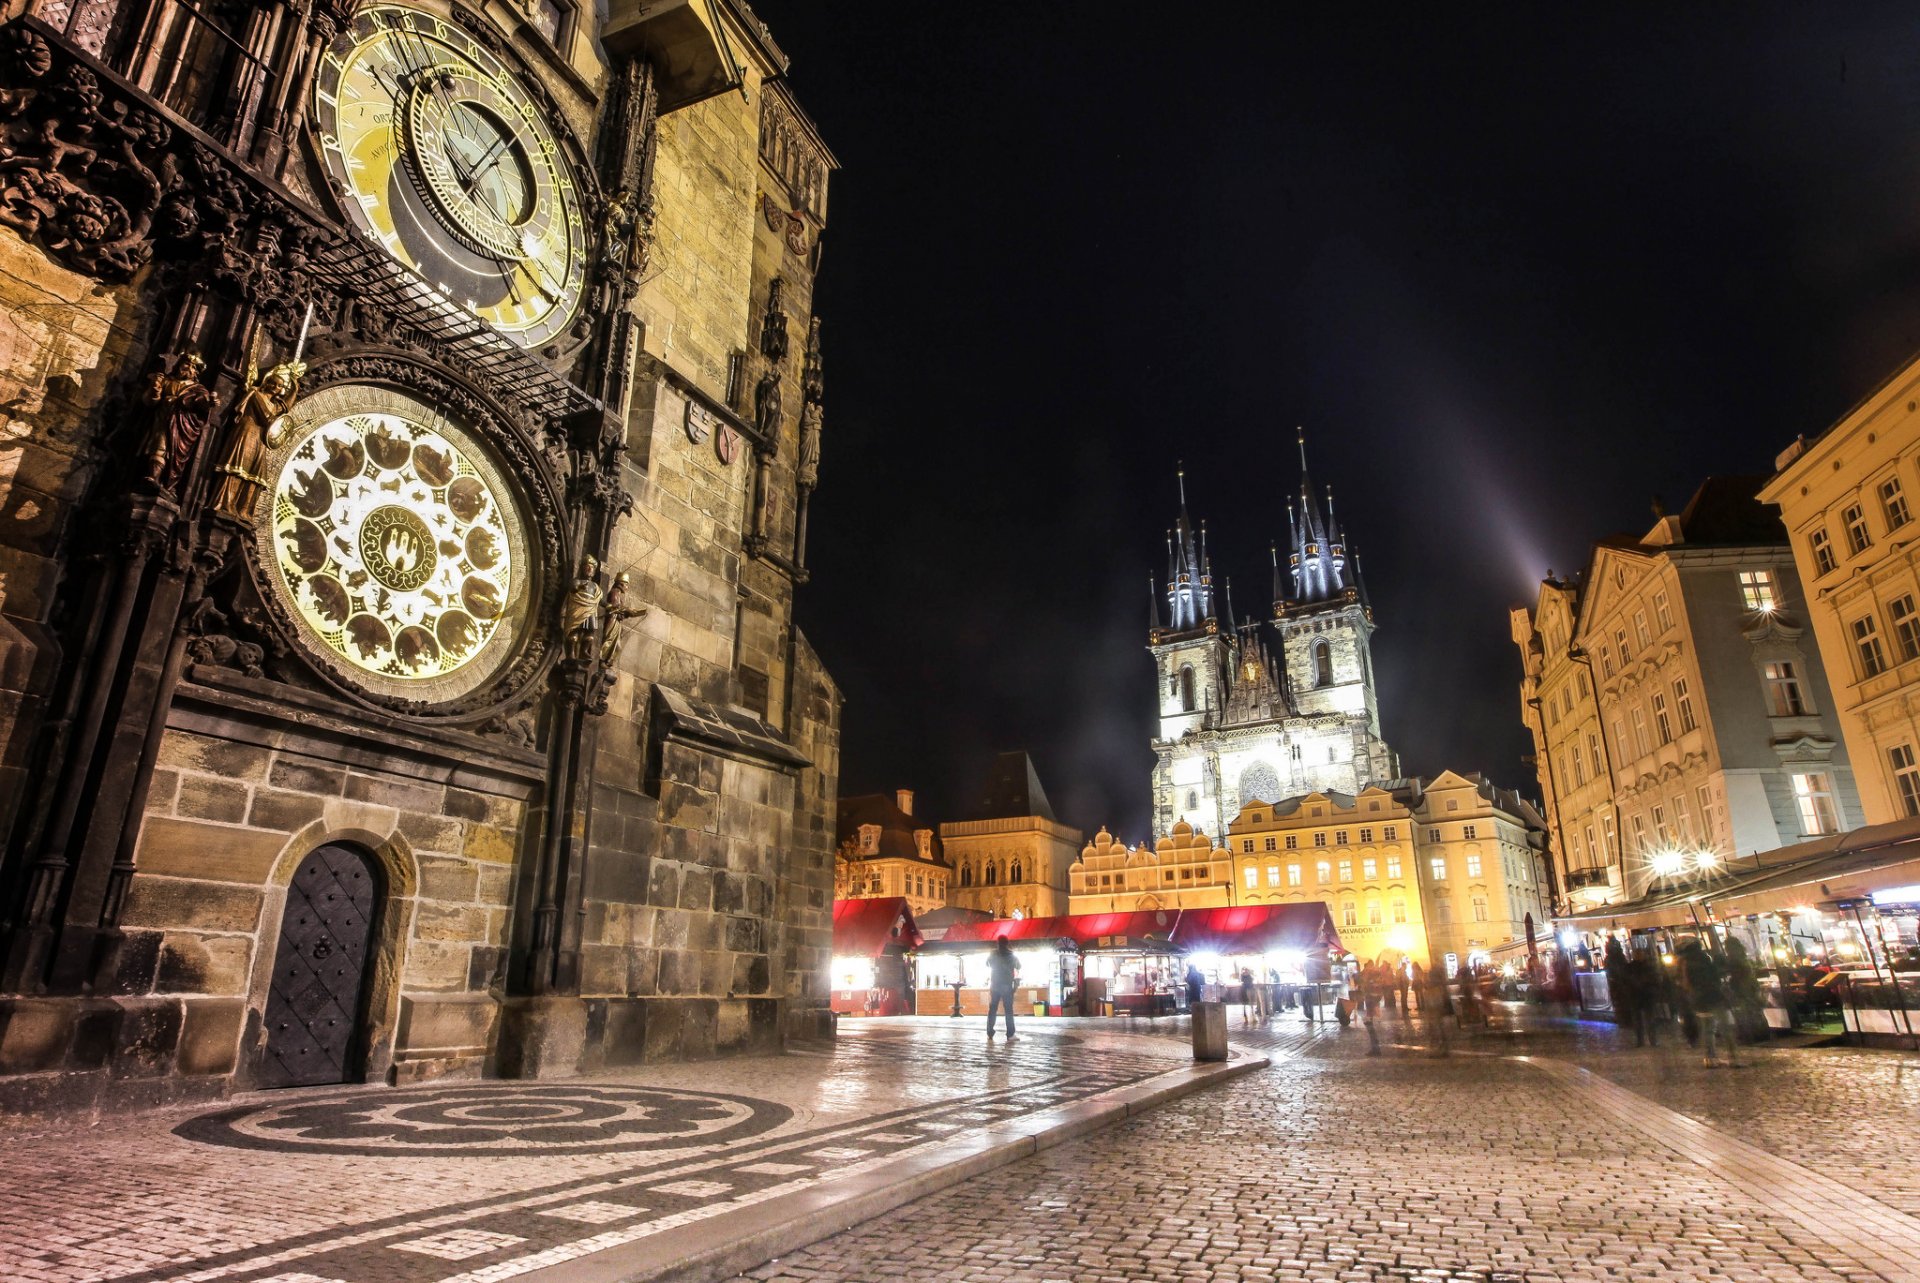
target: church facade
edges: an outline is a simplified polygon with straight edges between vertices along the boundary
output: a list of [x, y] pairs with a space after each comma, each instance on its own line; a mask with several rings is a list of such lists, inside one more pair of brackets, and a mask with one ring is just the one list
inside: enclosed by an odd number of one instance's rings
[[1285, 565], [1274, 549], [1271, 618], [1239, 622], [1216, 588], [1204, 523], [1197, 532], [1188, 513], [1182, 472], [1179, 517], [1168, 537], [1169, 564], [1164, 595], [1153, 586], [1148, 649], [1156, 665], [1159, 722], [1152, 779], [1154, 839], [1166, 838], [1178, 823], [1219, 838], [1246, 805], [1318, 792], [1357, 795], [1370, 783], [1397, 777], [1397, 760], [1381, 733], [1371, 653], [1374, 619], [1343, 529], [1335, 518], [1331, 490], [1317, 493], [1310, 479], [1302, 440], [1300, 494], [1289, 505], [1289, 544]]
[[209, 6], [28, 0], [0, 22], [0, 402], [0, 1095], [15, 1100], [139, 1103], [261, 1087], [473, 1075], [542, 1076], [755, 1047], [830, 1029], [828, 993], [839, 694], [792, 618], [820, 458], [823, 357], [811, 300], [834, 160], [785, 84], [786, 57], [744, 0], [707, 4], [309, 0]]

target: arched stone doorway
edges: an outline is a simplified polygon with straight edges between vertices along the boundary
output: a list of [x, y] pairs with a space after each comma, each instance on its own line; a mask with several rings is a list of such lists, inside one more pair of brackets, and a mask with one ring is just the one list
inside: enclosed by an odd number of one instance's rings
[[266, 1040], [258, 1072], [263, 1086], [304, 1086], [346, 1082], [353, 1076], [364, 1053], [365, 996], [375, 922], [382, 897], [381, 876], [375, 859], [353, 846], [329, 843], [302, 857], [289, 883], [266, 1009]]

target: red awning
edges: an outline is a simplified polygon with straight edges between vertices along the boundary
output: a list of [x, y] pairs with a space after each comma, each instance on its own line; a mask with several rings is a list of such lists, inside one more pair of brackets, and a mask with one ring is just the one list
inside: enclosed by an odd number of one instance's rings
[[1323, 902], [1297, 902], [1185, 910], [1174, 929], [1173, 938], [1186, 952], [1237, 955], [1262, 954], [1290, 950], [1304, 952], [1323, 939], [1336, 952], [1341, 949], [1328, 906]]
[[1177, 910], [1146, 911], [994, 920], [952, 925], [943, 938], [942, 944], [989, 943], [1005, 938], [1012, 942], [1055, 940], [1067, 940], [1084, 949], [1111, 948], [1137, 948], [1152, 941], [1163, 941], [1169, 936], [1181, 914]]
[[876, 898], [835, 900], [833, 912], [833, 955], [837, 957], [879, 957], [891, 944], [914, 949], [924, 942], [916, 926], [906, 899], [899, 897]]

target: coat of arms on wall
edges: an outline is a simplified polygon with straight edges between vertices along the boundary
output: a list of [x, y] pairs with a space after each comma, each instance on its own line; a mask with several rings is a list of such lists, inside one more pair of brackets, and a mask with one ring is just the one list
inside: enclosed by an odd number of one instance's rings
[[712, 434], [715, 426], [721, 424], [721, 420], [705, 407], [690, 399], [686, 403], [684, 426], [687, 435], [694, 444], [701, 444], [707, 441]]
[[799, 211], [783, 209], [770, 194], [762, 193], [762, 212], [769, 229], [782, 235], [787, 246], [794, 254], [803, 256], [809, 251], [805, 220]]

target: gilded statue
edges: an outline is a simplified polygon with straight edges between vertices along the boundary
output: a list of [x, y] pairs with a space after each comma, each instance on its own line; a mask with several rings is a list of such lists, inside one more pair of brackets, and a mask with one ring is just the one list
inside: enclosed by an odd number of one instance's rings
[[142, 450], [146, 477], [168, 494], [176, 494], [185, 477], [204, 431], [215, 400], [212, 390], [200, 382], [206, 361], [193, 351], [178, 356], [170, 369], [151, 375], [141, 398], [153, 416]]
[[273, 366], [262, 378], [250, 369], [247, 390], [236, 408], [228, 451], [216, 470], [221, 480], [212, 505], [217, 513], [240, 520], [250, 519], [261, 491], [270, 483], [258, 473], [268, 450], [279, 445], [286, 426], [286, 415], [298, 398], [300, 382], [307, 367], [297, 360]]
[[601, 621], [601, 608], [605, 598], [605, 591], [599, 582], [599, 564], [596, 557], [586, 556], [581, 571], [563, 604], [561, 624], [571, 650], [578, 656], [591, 655], [595, 648], [595, 640]]
[[625, 621], [646, 614], [647, 606], [628, 606], [624, 604], [626, 594], [630, 586], [630, 574], [622, 571], [614, 580], [605, 597], [601, 612], [601, 663], [610, 670], [616, 660], [625, 632]]

